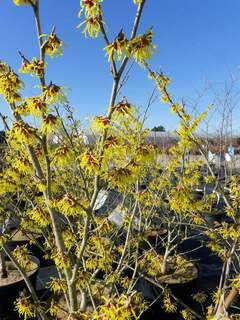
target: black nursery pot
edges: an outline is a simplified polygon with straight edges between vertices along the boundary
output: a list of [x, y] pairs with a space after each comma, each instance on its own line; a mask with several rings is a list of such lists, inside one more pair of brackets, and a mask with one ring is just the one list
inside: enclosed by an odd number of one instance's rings
[[[158, 297], [157, 301], [148, 309], [141, 316], [140, 320], [159, 319], [168, 320], [172, 320], [181, 319], [182, 317], [179, 312], [183, 308], [178, 303], [178, 308], [176, 313], [169, 313], [164, 310], [163, 305], [163, 297], [158, 298], [160, 294], [161, 296], [162, 291], [161, 289], [149, 284], [144, 280], [146, 283], [144, 287], [144, 281], [141, 288], [143, 296], [144, 294], [145, 299], [149, 300], [150, 305]], [[189, 303], [187, 298], [190, 297], [192, 293], [196, 292], [197, 288], [197, 282], [199, 279], [199, 277], [188, 282], [179, 284], [168, 284], [167, 287], [171, 290], [172, 294], [185, 303]], [[167, 284], [161, 283], [164, 288]], [[173, 298], [171, 300], [175, 301]]]
[[197, 263], [196, 265], [195, 265], [198, 270], [198, 277], [187, 282], [183, 283], [172, 284], [168, 284], [168, 288], [171, 289], [172, 293], [182, 300], [185, 300], [186, 296], [186, 294], [188, 295], [192, 295], [190, 294], [196, 291], [196, 289], [197, 283], [199, 279], [199, 271]]
[[[9, 251], [13, 251], [17, 246], [27, 245], [31, 254], [39, 259], [41, 267], [52, 265], [52, 261], [53, 260], [49, 259], [48, 260], [44, 259], [45, 252], [36, 244], [32, 243], [31, 244], [31, 240], [9, 240], [6, 245]], [[39, 236], [36, 241], [38, 242], [41, 247], [43, 247], [45, 241], [43, 236]]]
[[[4, 285], [0, 285], [0, 319], [3, 320], [13, 320], [18, 319], [18, 313], [13, 309], [15, 308], [14, 304], [15, 300], [19, 297], [20, 292], [24, 290], [27, 290], [27, 295], [29, 295], [29, 292], [25, 283], [23, 279], [21, 279], [9, 284]], [[29, 274], [29, 279], [34, 287], [36, 286], [36, 282], [37, 272], [39, 268], [40, 264], [40, 263], [39, 259], [33, 256], [31, 256], [31, 260], [37, 265], [36, 269], [34, 269], [32, 274], [30, 276]]]
[[149, 233], [145, 234], [147, 241], [146, 240], [142, 240], [140, 243], [140, 250], [143, 251], [150, 250], [152, 245], [155, 249], [161, 250], [162, 248], [162, 239], [167, 236], [167, 230], [163, 228], [162, 228], [158, 230], [151, 230]]
[[204, 196], [204, 192], [200, 190], [193, 190], [192, 192], [191, 190], [191, 195], [193, 199], [197, 201], [202, 200], [203, 196]]

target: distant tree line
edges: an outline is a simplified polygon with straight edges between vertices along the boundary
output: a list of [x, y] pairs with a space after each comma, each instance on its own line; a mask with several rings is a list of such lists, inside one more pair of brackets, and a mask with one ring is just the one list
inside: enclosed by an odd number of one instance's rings
[[166, 131], [164, 126], [160, 125], [158, 126], [154, 126], [151, 130], [151, 131], [156, 132], [165, 132]]

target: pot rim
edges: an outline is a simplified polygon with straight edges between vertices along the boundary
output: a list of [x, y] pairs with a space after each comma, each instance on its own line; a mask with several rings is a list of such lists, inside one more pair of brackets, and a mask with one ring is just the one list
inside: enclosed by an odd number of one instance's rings
[[[32, 276], [39, 270], [40, 266], [40, 260], [36, 257], [32, 255], [30, 255], [32, 262], [33, 262], [37, 265], [36, 268], [33, 269], [28, 272], [32, 272], [32, 274], [28, 276], [28, 278]], [[1, 290], [8, 287], [13, 286], [23, 281], [24, 283], [24, 279], [21, 277], [20, 279], [11, 283], [3, 285], [2, 286], [0, 282], [0, 290]]]

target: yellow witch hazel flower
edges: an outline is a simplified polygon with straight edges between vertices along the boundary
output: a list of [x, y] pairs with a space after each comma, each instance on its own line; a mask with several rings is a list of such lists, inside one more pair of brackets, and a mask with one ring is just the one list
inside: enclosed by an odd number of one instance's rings
[[197, 319], [195, 317], [189, 310], [185, 309], [181, 311], [182, 318], [185, 320], [193, 320]]
[[43, 117], [42, 124], [42, 126], [41, 131], [46, 134], [52, 133], [59, 127], [60, 123], [60, 119], [58, 117], [51, 114], [47, 114], [49, 115]]
[[134, 173], [128, 168], [120, 168], [118, 169], [114, 169], [107, 173], [106, 178], [112, 185], [120, 187], [122, 186], [123, 187], [128, 185], [131, 184], [135, 177], [136, 176], [132, 174]]
[[66, 280], [62, 279], [52, 278], [50, 282], [49, 281], [48, 286], [52, 292], [53, 291], [55, 293], [59, 294], [65, 292], [67, 289], [67, 285]]
[[240, 291], [240, 275], [237, 275], [239, 276], [235, 276], [237, 277], [233, 279], [230, 279], [231, 283], [231, 286], [238, 289], [239, 293]]
[[14, 111], [14, 115], [16, 116], [20, 115], [21, 116], [28, 116], [30, 112], [29, 107], [29, 106], [26, 100], [23, 100], [21, 104], [15, 107]]
[[14, 257], [20, 265], [25, 271], [29, 271], [29, 266], [31, 270], [30, 264], [31, 264], [30, 252], [26, 244], [21, 246], [17, 246], [12, 252]]
[[173, 301], [172, 301], [169, 290], [167, 290], [164, 292], [163, 303], [163, 307], [166, 312], [171, 313], [175, 313], [177, 310], [177, 304]]
[[4, 73], [8, 71], [8, 66], [6, 65], [7, 64], [2, 61], [0, 61], [0, 74]]
[[91, 172], [99, 170], [98, 169], [98, 160], [94, 154], [90, 151], [86, 151], [82, 157], [81, 155], [81, 161], [80, 166], [84, 168], [91, 173]]
[[24, 58], [20, 69], [19, 70], [20, 73], [28, 73], [32, 75], [34, 75], [40, 78], [42, 78], [44, 74], [44, 70], [46, 66], [42, 60], [39, 60], [35, 57], [34, 57], [31, 62]]
[[117, 147], [119, 144], [118, 138], [115, 136], [114, 135], [110, 135], [110, 136], [106, 138], [104, 145], [105, 149], [110, 149], [110, 153], [111, 151], [111, 149]]
[[53, 259], [57, 267], [61, 270], [66, 269], [64, 268], [69, 268], [71, 264], [70, 263], [69, 257], [65, 254], [58, 251], [56, 252], [52, 255], [52, 259]]
[[57, 204], [58, 208], [61, 212], [67, 216], [76, 216], [80, 214], [81, 215], [83, 214], [83, 210], [81, 205], [80, 200], [68, 194], [67, 193]]
[[[168, 93], [166, 89], [167, 85], [169, 85], [170, 81], [170, 79], [162, 73], [156, 73], [152, 71], [150, 71], [148, 75], [149, 79], [150, 79], [154, 80], [158, 89], [161, 94], [161, 99], [162, 103], [170, 103], [170, 99], [171, 97], [169, 93]], [[171, 107], [171, 112], [176, 113], [178, 113], [181, 107], [181, 105], [179, 104], [172, 104]]]
[[97, 16], [101, 14], [100, 3], [104, 0], [81, 0], [80, 3], [81, 9], [79, 13], [79, 17], [83, 11], [84, 13], [87, 18]]
[[103, 130], [107, 127], [109, 126], [110, 121], [108, 117], [102, 116], [97, 116], [96, 118], [95, 116], [91, 122], [91, 126], [93, 130]]
[[138, 155], [137, 153], [137, 157], [141, 160], [149, 161], [153, 160], [156, 155], [156, 146], [154, 144], [150, 143], [146, 144], [147, 143], [142, 143], [137, 149]]
[[33, 144], [36, 140], [36, 129], [20, 121], [16, 122], [15, 122], [12, 127], [8, 132], [8, 134], [9, 142], [12, 143], [16, 142], [17, 143]]
[[137, 5], [139, 5], [144, 1], [142, 0], [133, 0], [133, 3]]
[[42, 87], [43, 91], [42, 98], [47, 104], [53, 104], [57, 102], [64, 103], [68, 102], [65, 96], [62, 91], [62, 87], [55, 85], [57, 84], [50, 83], [48, 86]]
[[123, 53], [129, 56], [128, 45], [128, 41], [125, 37], [124, 33], [121, 31], [116, 38], [115, 41], [106, 46], [103, 50], [107, 52], [106, 53], [108, 56], [108, 61], [113, 61], [115, 57], [115, 55], [116, 53], [119, 61], [123, 58], [122, 57]]
[[[55, 33], [53, 33], [49, 35], [46, 41], [44, 46], [46, 54], [51, 57], [56, 56], [64, 55], [62, 51], [63, 41], [59, 39]], [[41, 36], [45, 36], [47, 35], [43, 35]]]
[[153, 54], [155, 47], [152, 42], [153, 32], [151, 29], [144, 34], [137, 37], [130, 41], [129, 46], [130, 46], [129, 50], [133, 56], [136, 62], [140, 63], [141, 64], [146, 60], [151, 58]]
[[24, 101], [27, 103], [27, 107], [31, 115], [35, 115], [37, 117], [41, 117], [47, 112], [47, 108], [46, 103], [40, 98], [42, 97], [34, 96], [30, 98], [28, 98]]
[[28, 216], [33, 220], [34, 220], [39, 227], [43, 228], [48, 226], [51, 222], [51, 220], [47, 211], [42, 209], [43, 208], [37, 207], [27, 212]]
[[76, 239], [70, 228], [66, 228], [62, 230], [62, 235], [64, 243], [65, 246], [67, 250], [69, 250], [73, 247], [74, 247], [76, 243]]
[[57, 303], [53, 300], [52, 300], [50, 304], [49, 309], [48, 308], [47, 313], [49, 313], [52, 317], [56, 317], [57, 314], [59, 310], [59, 307]]
[[30, 297], [20, 297], [16, 300], [15, 305], [15, 309], [18, 311], [19, 315], [23, 316], [24, 318], [24, 320], [26, 320], [30, 318], [32, 318], [36, 316], [36, 311], [34, 306], [31, 302]]
[[67, 145], [63, 145], [63, 146], [58, 147], [55, 151], [53, 158], [53, 164], [58, 165], [62, 167], [66, 166], [64, 165], [69, 165], [69, 164], [74, 158], [73, 152], [72, 151]]
[[197, 302], [202, 304], [203, 303], [207, 300], [207, 294], [206, 294], [203, 292], [198, 292], [192, 295], [193, 300], [195, 300]]
[[30, 1], [26, 0], [13, 0], [13, 3], [18, 6], [23, 5], [30, 5], [31, 4]]
[[131, 318], [137, 319], [139, 318], [136, 313], [135, 310], [139, 310], [137, 311], [141, 313], [147, 308], [147, 306], [142, 297], [140, 294], [134, 292], [132, 295], [128, 295], [121, 294], [119, 297], [115, 296], [111, 299], [105, 299], [105, 304], [98, 306], [98, 310], [94, 311], [92, 318], [94, 320], [102, 319], [107, 320], [112, 320], [119, 319], [124, 320], [133, 319]]
[[24, 156], [20, 156], [16, 158], [15, 158], [13, 163], [13, 167], [19, 171], [19, 172], [24, 173], [28, 172], [30, 171], [31, 173], [32, 169], [32, 165], [29, 160], [25, 157]]
[[7, 192], [12, 192], [16, 191], [17, 188], [20, 183], [21, 179], [21, 175], [19, 171], [17, 169], [13, 168], [7, 168], [9, 169], [5, 170], [4, 175], [1, 175], [1, 179], [0, 181], [1, 183], [0, 188], [1, 186], [0, 194], [4, 194]]
[[21, 100], [21, 97], [19, 93], [19, 90], [23, 88], [23, 82], [19, 80], [19, 78], [17, 74], [13, 72], [14, 71], [5, 64], [5, 63], [0, 61], [0, 93], [8, 103], [15, 103]]
[[93, 16], [88, 18], [78, 25], [77, 28], [79, 28], [83, 25], [85, 24], [86, 25], [83, 31], [82, 32], [85, 36], [86, 37], [87, 37], [87, 33], [91, 38], [97, 38], [99, 34], [101, 28], [100, 21], [98, 16]]
[[112, 113], [119, 114], [117, 115], [122, 116], [126, 117], [124, 116], [129, 115], [132, 113], [133, 109], [131, 105], [124, 96], [123, 98], [119, 103], [112, 107]]

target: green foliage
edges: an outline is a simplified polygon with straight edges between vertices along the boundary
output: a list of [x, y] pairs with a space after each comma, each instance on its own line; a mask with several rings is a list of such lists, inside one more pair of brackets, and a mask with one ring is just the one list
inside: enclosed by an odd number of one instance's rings
[[166, 131], [164, 126], [160, 125], [158, 126], [154, 126], [151, 130], [151, 131], [156, 132], [165, 132]]

